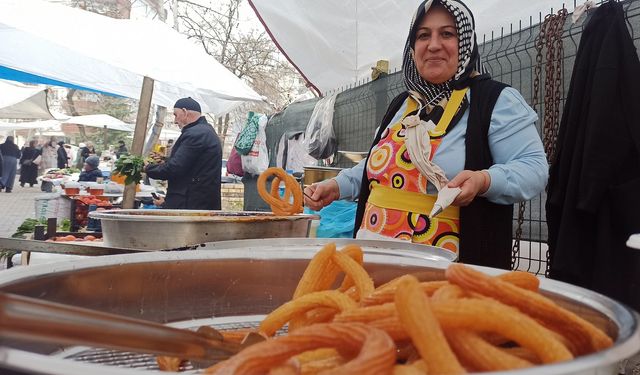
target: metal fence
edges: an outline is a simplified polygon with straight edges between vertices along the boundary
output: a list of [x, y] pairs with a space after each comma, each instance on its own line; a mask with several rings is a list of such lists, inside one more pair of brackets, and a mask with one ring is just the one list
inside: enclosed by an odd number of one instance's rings
[[[537, 53], [535, 43], [546, 15], [538, 14], [526, 22], [513, 25], [507, 30], [502, 29], [498, 34], [485, 35], [479, 38], [479, 50], [486, 68], [496, 80], [506, 83], [519, 90], [529, 104], [534, 107], [540, 119], [536, 125], [540, 132], [546, 108], [544, 101], [544, 67], [542, 73], [538, 105], [533, 106], [534, 79]], [[368, 151], [375, 132], [391, 100], [405, 89], [400, 72], [395, 72], [374, 81], [361, 82], [329, 93], [326, 95], [337, 94], [334, 115], [334, 127], [340, 151]], [[547, 258], [547, 230], [544, 207], [546, 197], [545, 193], [526, 203], [522, 231], [523, 244], [515, 257], [515, 268], [544, 275]], [[294, 130], [304, 130], [310, 117], [316, 100], [290, 105], [285, 111], [274, 116], [267, 127], [267, 142], [271, 155], [271, 165], [275, 165], [275, 147], [284, 132]], [[560, 112], [564, 104], [578, 47], [583, 29], [594, 10], [590, 10], [575, 23], [571, 23], [571, 14], [565, 21], [562, 36], [563, 55], [562, 60], [563, 78], [560, 89]], [[620, 1], [623, 6], [629, 31], [636, 47], [640, 45], [640, 0]], [[349, 167], [354, 163], [338, 154], [332, 166]], [[514, 214], [514, 229], [516, 225], [517, 210]], [[550, 9], [549, 14], [556, 14], [557, 10]]]

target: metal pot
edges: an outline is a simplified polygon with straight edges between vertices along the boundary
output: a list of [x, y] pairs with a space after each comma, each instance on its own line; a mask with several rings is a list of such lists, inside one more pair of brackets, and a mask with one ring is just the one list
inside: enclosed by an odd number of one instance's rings
[[289, 216], [279, 216], [266, 212], [236, 212], [185, 210], [108, 210], [90, 212], [89, 217], [101, 220], [104, 244], [110, 247], [127, 248], [143, 250], [152, 250], [171, 249], [197, 245], [207, 242], [240, 239], [285, 237], [308, 237], [311, 221], [319, 219], [317, 215], [300, 214]]
[[[99, 257], [69, 262], [34, 266], [0, 272], [0, 290], [164, 323], [187, 328], [207, 324], [223, 327], [254, 326], [264, 314], [290, 299], [296, 284], [309, 260], [326, 241], [306, 239], [300, 244], [300, 239], [274, 239], [270, 240], [207, 244], [212, 250], [172, 252], [153, 252]], [[561, 282], [543, 279], [540, 285], [543, 293], [601, 327], [616, 339], [613, 348], [564, 363], [499, 373], [512, 375], [615, 374], [619, 361], [634, 354], [640, 347], [639, 315], [627, 307], [599, 294]], [[63, 348], [13, 341], [0, 345], [0, 367], [20, 369], [26, 373], [78, 375], [91, 374], [136, 375], [142, 369], [156, 369], [154, 357], [135, 354], [84, 348]], [[368, 241], [365, 247], [365, 266], [378, 285], [400, 274], [414, 273], [424, 280], [442, 279], [444, 270], [450, 262], [442, 257], [441, 249], [426, 246], [401, 250], [397, 248], [398, 244], [385, 241]], [[486, 272], [497, 275], [501, 270], [482, 268]]]
[[369, 152], [348, 151], [340, 151], [339, 149], [338, 153], [343, 155], [350, 160], [355, 163], [359, 163], [362, 160], [367, 157], [368, 153]]
[[330, 167], [323, 167], [309, 166], [305, 166], [304, 169], [303, 183], [305, 186], [310, 185], [314, 183], [323, 181], [329, 179], [338, 175], [338, 173], [344, 168]]

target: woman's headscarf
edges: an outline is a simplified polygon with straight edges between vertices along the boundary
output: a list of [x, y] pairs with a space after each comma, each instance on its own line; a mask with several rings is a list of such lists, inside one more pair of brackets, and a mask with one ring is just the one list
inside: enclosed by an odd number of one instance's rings
[[[464, 3], [458, 0], [425, 0], [418, 8], [412, 20], [403, 56], [403, 71], [405, 84], [408, 90], [419, 94], [427, 105], [436, 105], [448, 100], [453, 90], [469, 86], [471, 78], [480, 73], [485, 73], [480, 60], [475, 33], [475, 24], [473, 15]], [[454, 76], [450, 80], [440, 84], [429, 83], [421, 77], [419, 73], [413, 58], [416, 32], [424, 16], [432, 6], [437, 4], [441, 5], [453, 16], [459, 41], [458, 56], [458, 68]]]
[[[431, 148], [429, 130], [430, 126], [435, 127], [444, 112], [445, 107], [454, 89], [459, 89], [469, 86], [472, 78], [478, 75], [482, 70], [475, 35], [475, 26], [473, 16], [469, 9], [459, 0], [427, 0], [420, 5], [412, 21], [403, 56], [403, 71], [405, 83], [411, 95], [420, 104], [416, 114], [407, 116], [402, 122], [406, 127], [405, 145], [413, 163], [420, 172], [439, 191], [447, 185], [448, 181], [444, 171], [431, 160]], [[438, 84], [428, 82], [421, 77], [413, 59], [416, 31], [429, 9], [436, 4], [442, 5], [453, 17], [458, 37], [458, 67], [453, 77], [444, 83]], [[448, 129], [452, 128], [469, 106], [465, 96], [450, 124], [448, 124]], [[436, 137], [443, 137], [443, 133]], [[422, 111], [426, 108], [432, 110]]]

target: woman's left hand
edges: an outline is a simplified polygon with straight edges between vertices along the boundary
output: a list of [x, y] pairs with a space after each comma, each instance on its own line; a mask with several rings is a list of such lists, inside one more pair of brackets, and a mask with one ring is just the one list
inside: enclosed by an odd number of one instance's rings
[[491, 180], [489, 173], [485, 170], [479, 171], [463, 170], [450, 181], [447, 185], [449, 187], [458, 187], [461, 189], [461, 193], [457, 196], [452, 205], [459, 206], [466, 206], [470, 204], [476, 196], [487, 191], [490, 186]]

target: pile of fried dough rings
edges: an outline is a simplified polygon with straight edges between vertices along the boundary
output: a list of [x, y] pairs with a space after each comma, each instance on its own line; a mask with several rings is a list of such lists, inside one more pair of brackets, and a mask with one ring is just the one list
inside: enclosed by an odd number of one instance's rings
[[[320, 250], [308, 265], [290, 301], [277, 308], [263, 320], [257, 330], [268, 339], [244, 349], [232, 357], [207, 369], [204, 373], [218, 375], [229, 374], [456, 374], [517, 369], [564, 361], [610, 347], [613, 339], [585, 320], [538, 293], [539, 281], [533, 274], [516, 271], [490, 276], [462, 264], [452, 264], [445, 272], [446, 280], [421, 282], [413, 275], [404, 275], [375, 288], [372, 280], [363, 267], [363, 253], [359, 246], [349, 245], [338, 251], [335, 244], [328, 244]], [[241, 340], [247, 330], [224, 332], [225, 340]], [[287, 335], [273, 336], [288, 323]], [[344, 273], [344, 277], [337, 289], [331, 289], [339, 281], [338, 277]]]
[[[257, 183], [257, 189], [260, 196], [271, 207], [273, 214], [281, 216], [288, 216], [303, 212], [302, 202], [302, 190], [295, 178], [286, 173], [282, 168], [272, 167], [260, 174]], [[266, 182], [270, 176], [274, 176], [271, 185], [270, 191], [266, 191]], [[280, 182], [284, 182], [285, 186], [284, 192], [284, 196], [280, 197], [279, 190]]]

